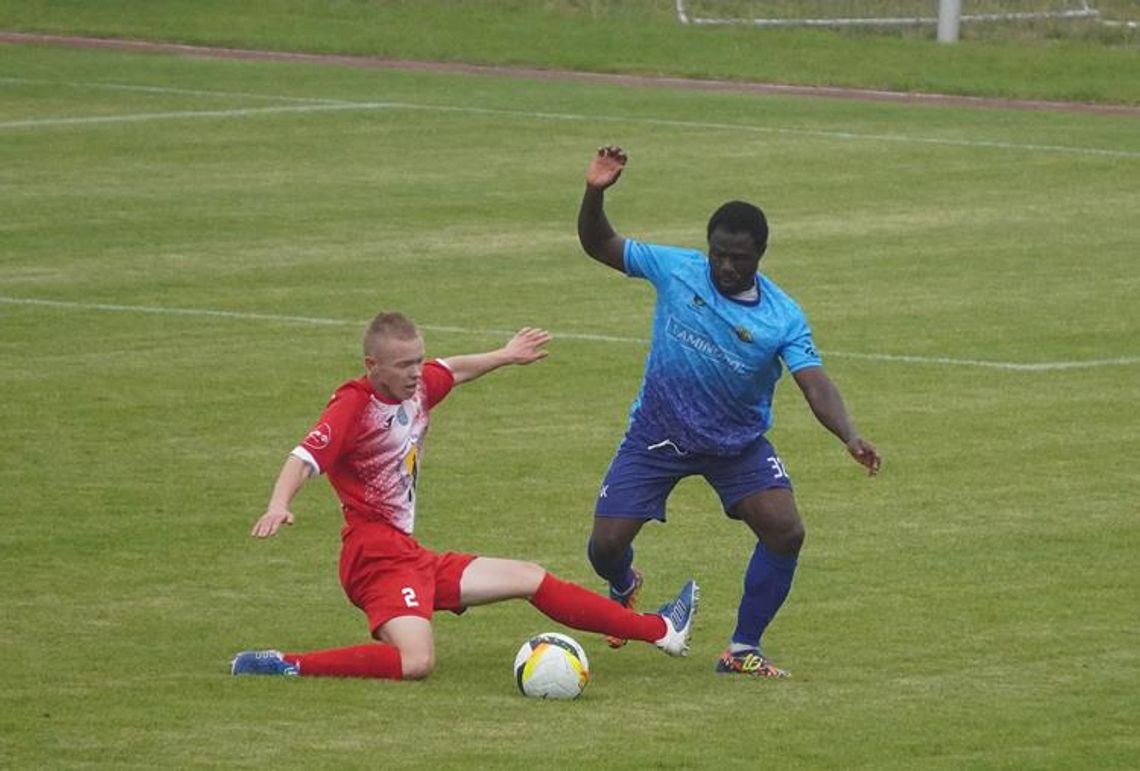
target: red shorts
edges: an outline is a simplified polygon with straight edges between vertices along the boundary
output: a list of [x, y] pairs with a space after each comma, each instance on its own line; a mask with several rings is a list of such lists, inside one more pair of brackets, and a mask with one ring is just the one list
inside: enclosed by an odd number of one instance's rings
[[460, 603], [460, 580], [464, 570], [477, 555], [450, 552], [438, 554], [423, 547], [412, 537], [384, 523], [354, 523], [342, 529], [342, 548], [339, 567], [340, 581], [348, 598], [368, 616], [370, 631], [374, 634], [386, 621], [399, 616], [416, 616], [430, 619], [434, 610], [447, 610], [458, 614], [466, 610]]

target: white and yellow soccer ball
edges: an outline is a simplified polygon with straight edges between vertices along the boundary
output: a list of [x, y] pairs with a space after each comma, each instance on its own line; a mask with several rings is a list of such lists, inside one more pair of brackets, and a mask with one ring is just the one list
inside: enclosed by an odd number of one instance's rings
[[527, 696], [546, 699], [573, 699], [578, 697], [587, 684], [589, 677], [589, 667], [585, 650], [573, 639], [561, 633], [549, 632], [529, 638], [520, 648], [514, 662], [514, 674], [520, 692]]

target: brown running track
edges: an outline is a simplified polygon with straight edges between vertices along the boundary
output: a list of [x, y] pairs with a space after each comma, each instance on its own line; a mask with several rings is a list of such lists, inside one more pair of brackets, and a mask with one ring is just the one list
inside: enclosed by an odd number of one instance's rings
[[315, 63], [364, 68], [375, 68], [583, 82], [638, 87], [677, 88], [709, 91], [819, 97], [865, 101], [1033, 111], [1064, 111], [1126, 116], [1140, 116], [1140, 106], [1095, 104], [981, 97], [814, 86], [808, 86], [641, 75], [610, 74], [510, 66], [497, 66], [431, 61], [414, 61], [378, 57], [267, 51], [108, 38], [5, 32], [0, 31], [0, 43], [44, 45], [80, 48], [97, 48], [154, 53], [167, 53], [206, 58]]

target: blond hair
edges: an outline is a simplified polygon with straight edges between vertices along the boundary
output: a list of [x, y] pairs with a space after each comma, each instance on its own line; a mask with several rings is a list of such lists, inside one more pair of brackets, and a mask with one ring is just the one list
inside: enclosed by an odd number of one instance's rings
[[404, 340], [410, 340], [419, 336], [418, 330], [413, 322], [401, 313], [397, 312], [386, 312], [382, 311], [373, 318], [366, 330], [363, 339], [363, 350], [365, 355], [372, 355], [376, 344], [381, 338], [394, 338]]

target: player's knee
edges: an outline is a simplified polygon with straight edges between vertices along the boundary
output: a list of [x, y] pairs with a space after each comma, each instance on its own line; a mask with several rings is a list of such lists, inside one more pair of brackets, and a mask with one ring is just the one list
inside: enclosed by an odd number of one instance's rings
[[415, 651], [401, 650], [401, 659], [402, 676], [404, 680], [424, 680], [433, 672], [435, 663], [433, 651]]
[[595, 533], [591, 535], [588, 547], [589, 557], [591, 561], [596, 567], [598, 563], [609, 563], [621, 557], [628, 546], [628, 541], [624, 536], [614, 533]]
[[518, 580], [520, 587], [524, 589], [527, 597], [533, 596], [538, 589], [546, 575], [546, 569], [536, 563], [527, 561], [521, 561], [517, 563]]
[[597, 575], [608, 580], [615, 574], [615, 566], [621, 563], [622, 552], [613, 548], [609, 550], [599, 544], [598, 536], [592, 536], [588, 544], [587, 554], [591, 566]]
[[796, 555], [800, 552], [806, 536], [805, 529], [801, 521], [797, 520], [788, 523], [771, 534], [767, 541], [766, 546], [778, 554], [792, 556]]

